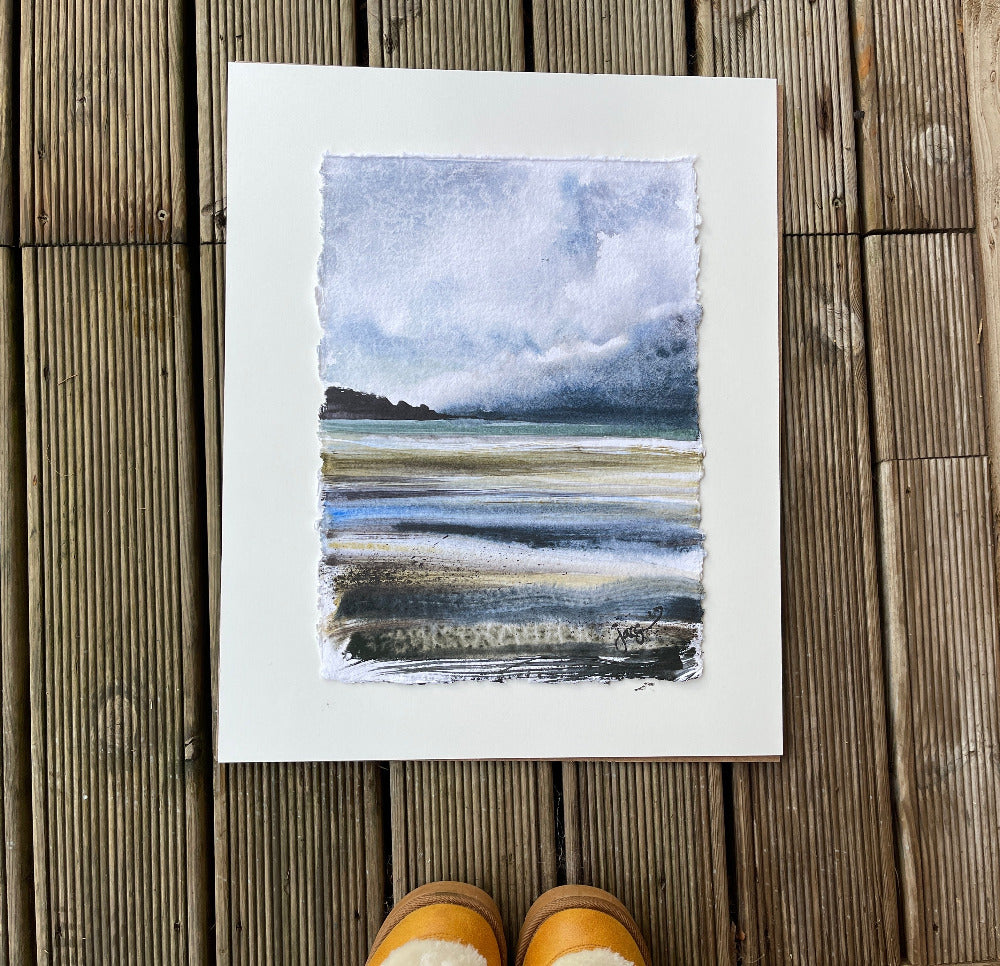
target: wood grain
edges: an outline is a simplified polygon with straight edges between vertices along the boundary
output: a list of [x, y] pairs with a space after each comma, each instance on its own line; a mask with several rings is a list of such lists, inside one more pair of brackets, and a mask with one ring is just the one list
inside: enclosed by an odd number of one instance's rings
[[912, 963], [954, 963], [1000, 959], [1000, 664], [990, 502], [986, 458], [905, 460], [880, 466], [883, 562], [890, 704], [895, 756], [895, 788], [901, 869], [901, 883], [908, 956]]
[[[980, 310], [983, 339], [987, 410], [987, 434], [994, 507], [1000, 506], [1000, 475], [995, 461], [1000, 457], [1000, 119], [1000, 0], [965, 0], [962, 7], [967, 69], [972, 151], [975, 180], [975, 210], [981, 267], [982, 300]], [[1000, 572], [1000, 558], [996, 566]]]
[[974, 235], [964, 234], [918, 234], [869, 236], [865, 241], [865, 253], [872, 368], [872, 391], [877, 459], [882, 460], [986, 454], [985, 401], [979, 326], [979, 302], [976, 279], [976, 249]]
[[648, 942], [654, 964], [735, 962], [730, 935], [721, 770], [717, 764], [566, 762], [563, 767], [567, 880], [603, 887], [622, 900], [634, 916]]
[[782, 474], [785, 751], [780, 763], [734, 765], [734, 790], [739, 926], [746, 935], [743, 960], [841, 966], [845, 963], [899, 963], [899, 951], [882, 664], [858, 240], [852, 237], [792, 238], [785, 242], [785, 286], [782, 349]]
[[0, 245], [16, 245], [16, 188], [14, 172], [14, 151], [15, 135], [14, 124], [16, 63], [19, 51], [15, 47], [15, 0], [0, 0]]
[[369, 61], [372, 66], [387, 67], [495, 70], [523, 70], [525, 66], [522, 0], [368, 0], [368, 31]]
[[863, 157], [861, 187], [864, 226], [866, 230], [911, 230], [972, 228], [974, 221], [969, 120], [962, 35], [961, 0], [913, 0], [904, 4], [854, 0], [858, 107], [864, 114], [858, 150]]
[[198, 112], [200, 237], [202, 241], [224, 241], [226, 234], [226, 118], [228, 62], [239, 61], [314, 64], [353, 64], [355, 60], [355, 22], [354, 3], [349, 0], [327, 0], [321, 3], [297, 0], [196, 0], [197, 88], [197, 108]]
[[186, 252], [172, 247], [26, 249], [24, 271], [31, 659], [30, 682], [38, 953], [40, 962], [117, 961], [196, 963], [208, 961], [208, 830], [205, 810], [207, 739], [202, 703], [202, 640], [198, 583], [193, 382]]
[[184, 240], [185, 230], [182, 0], [22, 0], [20, 139], [21, 204], [21, 236], [23, 243], [159, 242]]
[[545, 890], [558, 884], [552, 770], [549, 763], [500, 761], [494, 762], [391, 762], [390, 767], [393, 897], [397, 902], [407, 891], [432, 880], [455, 879], [481, 887], [493, 896], [503, 914], [509, 949], [515, 948], [518, 931], [530, 904]]
[[24, 376], [18, 291], [15, 287], [14, 262], [20, 256], [10, 248], [0, 248], [0, 410], [5, 414], [0, 435], [0, 581], [0, 695], [3, 725], [2, 762], [2, 796], [0, 800], [0, 834], [4, 843], [4, 861], [0, 863], [0, 964], [29, 962], [35, 959], [30, 751], [30, 726], [28, 710], [28, 665], [29, 657], [27, 523], [23, 380]]
[[[218, 964], [364, 962], [384, 912], [382, 812], [378, 766], [371, 763], [349, 764], [299, 764], [216, 765], [215, 776], [216, 955]], [[217, 681], [218, 639], [221, 563], [221, 493], [224, 333], [225, 245], [201, 245], [202, 380], [206, 449], [208, 591], [213, 683]]]
[[682, 74], [687, 73], [684, 0], [558, 0], [532, 0], [532, 17], [535, 70], [542, 71], [628, 74]]
[[363, 963], [384, 913], [378, 766], [371, 764], [287, 764], [219, 765], [216, 773], [217, 963], [298, 964]]
[[783, 145], [784, 153], [783, 227], [786, 234], [814, 234], [858, 231], [858, 212], [849, 15], [846, 0], [694, 0], [698, 73], [709, 75], [778, 78], [784, 93]]

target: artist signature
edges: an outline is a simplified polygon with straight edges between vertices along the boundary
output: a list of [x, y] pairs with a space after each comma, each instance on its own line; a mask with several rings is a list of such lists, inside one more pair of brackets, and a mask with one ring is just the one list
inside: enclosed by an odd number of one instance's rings
[[630, 644], [641, 646], [645, 644], [656, 627], [661, 622], [664, 612], [663, 606], [658, 606], [646, 614], [647, 621], [641, 621], [615, 626], [616, 636], [615, 649], [627, 652]]

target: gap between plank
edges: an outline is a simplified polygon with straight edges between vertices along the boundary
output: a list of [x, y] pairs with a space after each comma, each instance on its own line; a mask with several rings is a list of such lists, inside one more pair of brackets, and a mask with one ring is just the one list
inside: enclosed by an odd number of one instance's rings
[[390, 761], [379, 761], [378, 766], [380, 788], [379, 803], [381, 822], [383, 865], [383, 899], [382, 904], [384, 917], [388, 915], [394, 904], [393, 836], [391, 814], [391, 784]]
[[[726, 871], [726, 887], [728, 895], [728, 911], [730, 919], [730, 929], [739, 930], [741, 921], [737, 871], [736, 814], [734, 792], [733, 763], [721, 763], [722, 796]], [[742, 946], [742, 939], [736, 934], [736, 949], [740, 950]], [[737, 952], [737, 961], [742, 962], [741, 953]]]
[[[17, 592], [12, 614], [5, 617], [4, 625], [16, 624], [12, 641], [3, 642], [3, 712], [6, 728], [21, 740], [2, 764], [3, 824], [7, 841], [5, 878], [7, 891], [3, 904], [9, 948], [5, 950], [10, 962], [34, 961], [36, 953], [35, 872], [33, 785], [31, 746], [30, 657], [30, 565], [28, 531], [27, 419], [25, 375], [25, 342], [23, 304], [23, 275], [20, 252], [13, 246], [4, 246], [10, 261], [10, 318], [0, 323], [9, 329], [10, 340], [3, 364], [11, 383], [2, 393], [12, 403], [10, 416], [16, 418], [19, 432], [8, 432], [6, 448], [7, 462], [5, 473], [12, 490], [19, 491], [19, 502], [6, 495], [8, 518], [21, 532], [8, 534], [6, 551], [12, 555], [5, 560], [12, 573], [20, 573], [20, 579], [7, 577]], [[18, 648], [11, 661], [10, 644]]]
[[[20, 725], [24, 741], [14, 760], [3, 762], [4, 773], [10, 766], [17, 774], [16, 783], [27, 791], [15, 822], [8, 808], [6, 790], [10, 784], [7, 774], [3, 775], [4, 803], [4, 826], [9, 840], [16, 836], [20, 866], [12, 871], [9, 862], [6, 871], [7, 895], [3, 910], [7, 918], [7, 939], [10, 944], [20, 938], [23, 947], [6, 950], [11, 962], [17, 962], [20, 955], [28, 962], [35, 962], [37, 946], [34, 787], [31, 738], [33, 731], [30, 691], [30, 562], [28, 545], [27, 398], [25, 355], [23, 257], [20, 250], [21, 234], [21, 86], [22, 4], [12, 0], [9, 5], [10, 53], [9, 77], [10, 110], [11, 244], [3, 246], [10, 251], [12, 311], [11, 328], [11, 392], [16, 394], [15, 410], [21, 423], [16, 454], [8, 451], [9, 459], [19, 471], [23, 513], [19, 560], [8, 560], [8, 564], [19, 569], [23, 576], [25, 635], [22, 651], [18, 656], [17, 680], [13, 693], [23, 695], [22, 707], [13, 710], [16, 723], [8, 722], [14, 729]], [[8, 698], [10, 667], [3, 667], [3, 697]], [[18, 903], [16, 936], [11, 927], [11, 901]], [[17, 886], [12, 888], [11, 871], [17, 874]]]
[[686, 62], [685, 68], [687, 75], [698, 76], [697, 24], [697, 14], [696, 7], [698, 0], [684, 0], [684, 17]]
[[[203, 796], [204, 802], [202, 835], [205, 843], [204, 870], [204, 899], [209, 936], [206, 946], [208, 964], [215, 964], [217, 959], [215, 839], [215, 776], [214, 693], [211, 656], [211, 623], [208, 612], [209, 595], [205, 407], [201, 270], [199, 165], [197, 32], [198, 6], [195, 0], [183, 0], [181, 37], [183, 42], [182, 66], [183, 176], [186, 183], [186, 232], [183, 246], [187, 253], [189, 286], [188, 297], [191, 353], [189, 360], [193, 385], [199, 388], [193, 394], [194, 447], [196, 464], [194, 521], [197, 528], [198, 558], [198, 623], [200, 642], [200, 673], [203, 683], [196, 731], [201, 741]], [[186, 742], [197, 736], [187, 735]]]
[[[370, 58], [368, 28], [368, 5], [367, 0], [357, 0], [354, 13], [355, 41], [355, 66], [370, 67]], [[374, 0], [377, 4], [379, 0]]]
[[525, 72], [535, 72], [534, 27], [534, 0], [523, 0], [522, 7], [522, 26], [523, 32], [524, 68]]
[[552, 774], [554, 823], [556, 852], [556, 885], [564, 885], [568, 883], [567, 871], [566, 840], [565, 798], [563, 780], [563, 765], [561, 761], [551, 762]]
[[[11, 225], [13, 244], [19, 246], [22, 239], [21, 230], [21, 201], [20, 197], [21, 169], [21, 55], [22, 33], [21, 26], [22, 4], [13, 0], [11, 4], [11, 75], [9, 79], [11, 97], [10, 112], [11, 150], [11, 185], [13, 191]], [[15, 291], [19, 296], [22, 292], [20, 269], [19, 265], [15, 283]], [[24, 397], [23, 375], [24, 371], [22, 366], [22, 397]]]

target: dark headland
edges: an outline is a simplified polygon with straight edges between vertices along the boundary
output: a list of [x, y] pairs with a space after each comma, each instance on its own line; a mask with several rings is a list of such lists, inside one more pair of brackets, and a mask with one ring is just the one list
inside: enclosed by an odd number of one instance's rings
[[444, 420], [452, 417], [436, 412], [424, 404], [414, 406], [402, 400], [394, 404], [386, 397], [341, 387], [327, 387], [324, 404], [320, 409], [319, 416], [320, 420], [353, 419], [418, 420]]

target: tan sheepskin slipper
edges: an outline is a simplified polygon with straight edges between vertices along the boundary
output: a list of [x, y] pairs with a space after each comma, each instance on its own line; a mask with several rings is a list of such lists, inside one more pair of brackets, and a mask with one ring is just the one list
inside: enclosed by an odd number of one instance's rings
[[566, 956], [566, 964], [630, 963], [636, 966], [648, 966], [650, 959], [647, 946], [634, 919], [622, 903], [608, 892], [593, 887], [578, 885], [566, 885], [549, 890], [536, 900], [528, 912], [518, 940], [515, 962], [517, 966], [550, 966]]
[[367, 966], [414, 966], [424, 961], [446, 962], [455, 966], [506, 966], [506, 944], [500, 913], [493, 899], [482, 890], [462, 882], [442, 881], [427, 884], [411, 891], [395, 905], [375, 937]]

